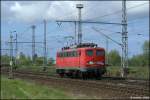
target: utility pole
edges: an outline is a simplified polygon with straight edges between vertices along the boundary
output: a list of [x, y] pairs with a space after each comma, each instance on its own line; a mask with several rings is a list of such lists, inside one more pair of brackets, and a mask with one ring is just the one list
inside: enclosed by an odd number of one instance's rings
[[9, 76], [10, 79], [13, 79], [13, 42], [12, 44], [13, 40], [12, 32], [11, 31], [10, 38], [10, 63]]
[[75, 28], [75, 38], [74, 36], [75, 43], [76, 45], [76, 34], [77, 36], [76, 29], [76, 21], [74, 22]]
[[76, 8], [78, 8], [78, 44], [82, 43], [82, 31], [81, 18], [81, 9], [83, 8], [83, 4], [78, 4], [77, 3]]
[[16, 50], [15, 54], [16, 52], [15, 63], [16, 68], [18, 64], [17, 58], [18, 52], [18, 45], [17, 41], [18, 43], [17, 37], [18, 39], [17, 34], [16, 32], [16, 40], [15, 38], [16, 42]]
[[108, 38], [106, 38], [106, 63], [107, 65], [109, 61], [108, 54], [108, 45], [109, 41], [108, 43]]
[[43, 71], [46, 71], [47, 60], [47, 56], [46, 45], [46, 23], [47, 25], [46, 20], [44, 20], [44, 53], [43, 66]]
[[122, 64], [122, 77], [127, 77], [127, 73], [128, 63], [128, 42], [127, 27], [127, 19], [126, 4], [126, 0], [123, 0], [122, 3], [122, 45], [123, 43], [122, 52], [122, 61], [121, 59], [122, 63], [121, 66]]
[[34, 65], [35, 62], [35, 25], [33, 25], [32, 28], [32, 61]]

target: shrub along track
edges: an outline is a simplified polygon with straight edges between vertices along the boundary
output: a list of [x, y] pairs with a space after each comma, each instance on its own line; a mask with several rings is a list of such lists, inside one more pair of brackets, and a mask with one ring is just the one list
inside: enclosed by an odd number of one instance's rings
[[[117, 80], [114, 82], [110, 80], [109, 81], [99, 80], [95, 81], [91, 80], [71, 79], [67, 78], [60, 78], [53, 76], [49, 76], [43, 73], [38, 73], [26, 72], [16, 71], [15, 73], [14, 71], [14, 76], [19, 78], [23, 78], [26, 79], [33, 80], [41, 84], [44, 84], [56, 87], [60, 87], [67, 90], [68, 92], [72, 92], [75, 96], [77, 96], [82, 94], [87, 96], [91, 98], [91, 97], [94, 98], [125, 98], [137, 96], [139, 97], [144, 96], [149, 96], [149, 93], [148, 86], [144, 86], [136, 85], [134, 82], [134, 85], [130, 84], [124, 84], [128, 82], [123, 83], [124, 82], [122, 79], [121, 81]], [[120, 84], [121, 82], [122, 81], [122, 84]]]

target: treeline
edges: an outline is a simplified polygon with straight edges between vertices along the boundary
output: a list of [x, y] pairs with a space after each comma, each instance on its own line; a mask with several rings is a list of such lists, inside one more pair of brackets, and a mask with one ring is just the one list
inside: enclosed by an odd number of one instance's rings
[[[141, 66], [141, 67], [145, 66], [149, 66], [149, 41], [145, 41], [142, 47], [142, 51], [143, 50], [141, 54], [135, 55], [134, 55], [130, 58], [128, 60], [128, 65], [131, 66]], [[121, 57], [118, 51], [116, 50], [112, 50], [108, 53], [107, 57], [108, 55], [108, 64], [114, 66], [120, 66], [121, 64]]]
[[[143, 67], [144, 66], [148, 66], [149, 64], [149, 41], [145, 41], [142, 47], [143, 51], [141, 54], [135, 55], [128, 59], [129, 66], [139, 66]], [[112, 66], [120, 66], [121, 64], [121, 57], [118, 51], [116, 50], [112, 50], [107, 54], [108, 58], [108, 64]], [[32, 61], [31, 57], [24, 55], [26, 54], [20, 53], [20, 55], [17, 61], [18, 63], [18, 65], [32, 65]], [[35, 57], [35, 61], [34, 65], [42, 65], [43, 63], [43, 57], [40, 57], [39, 55], [39, 58], [37, 54]], [[1, 63], [5, 63], [9, 64], [9, 56], [7, 55], [2, 55], [1, 58]], [[49, 58], [47, 64], [48, 65], [53, 65], [55, 62], [56, 61], [52, 58]], [[14, 57], [14, 61], [15, 63], [15, 59]]]
[[[39, 66], [43, 65], [43, 60], [44, 58], [37, 55], [35, 56], [35, 60], [34, 65], [30, 56], [27, 56], [21, 52], [18, 58], [17, 57], [17, 61], [14, 56], [13, 58], [14, 66], [16, 62], [18, 66], [25, 65], [32, 65]], [[6, 54], [4, 55], [2, 55], [1, 58], [1, 63], [4, 64], [9, 64], [10, 60], [9, 56]], [[47, 62], [47, 65], [53, 65], [55, 62], [56, 61], [52, 58], [49, 58]]]
[[133, 57], [129, 59], [129, 65], [136, 66], [149, 66], [149, 50], [150, 52], [149, 47], [149, 41], [145, 41], [142, 47], [143, 51], [142, 54], [136, 55], [133, 56]]

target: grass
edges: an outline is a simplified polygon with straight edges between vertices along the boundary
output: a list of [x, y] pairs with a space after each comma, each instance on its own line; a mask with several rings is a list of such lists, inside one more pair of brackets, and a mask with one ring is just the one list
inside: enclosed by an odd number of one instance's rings
[[49, 86], [49, 88], [45, 86], [42, 86], [38, 84], [36, 84], [32, 82], [28, 82], [24, 80], [18, 79], [11, 80], [4, 76], [1, 76], [1, 99], [64, 99], [73, 98], [69, 96], [68, 93], [67, 93], [60, 89], [55, 89], [51, 87], [51, 89]]
[[[138, 78], [145, 79], [149, 79], [149, 67], [148, 66], [142, 67], [134, 67], [136, 66], [132, 67], [130, 65], [129, 70], [128, 78], [129, 77]], [[121, 67], [115, 66], [111, 66], [107, 68], [108, 73], [109, 73], [114, 76], [118, 76], [121, 69]]]

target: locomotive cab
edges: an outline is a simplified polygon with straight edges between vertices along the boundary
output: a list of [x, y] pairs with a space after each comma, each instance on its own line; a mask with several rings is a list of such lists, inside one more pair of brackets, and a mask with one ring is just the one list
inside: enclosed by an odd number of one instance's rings
[[86, 60], [87, 66], [91, 66], [92, 65], [94, 67], [104, 67], [105, 65], [105, 51], [103, 49], [99, 49], [95, 48], [96, 49], [87, 49], [86, 52]]

